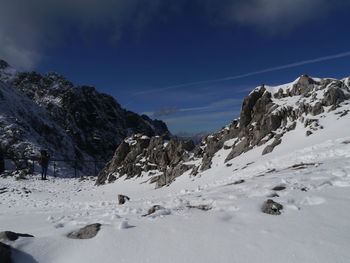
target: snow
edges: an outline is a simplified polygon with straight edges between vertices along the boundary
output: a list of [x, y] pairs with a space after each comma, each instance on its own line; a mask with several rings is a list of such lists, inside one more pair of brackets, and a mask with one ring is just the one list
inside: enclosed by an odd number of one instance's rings
[[[312, 135], [306, 137], [304, 123], [298, 120], [295, 129], [284, 134], [282, 141], [270, 154], [261, 154], [266, 145], [259, 146], [229, 161], [229, 167], [224, 161], [231, 150], [224, 147], [216, 153], [212, 160], [212, 168], [192, 177], [189, 170], [169, 186], [158, 189], [146, 182], [146, 177], [140, 177], [127, 180], [123, 177], [111, 184], [95, 187], [93, 177], [83, 180], [71, 178], [51, 178], [47, 181], [41, 181], [39, 175], [29, 176], [27, 180], [17, 181], [12, 178], [0, 178], [0, 189], [5, 192], [0, 194], [0, 231], [10, 231], [33, 234], [35, 238], [20, 238], [15, 241], [3, 241], [18, 249], [13, 255], [15, 262], [85, 263], [90, 262], [264, 262], [308, 263], [350, 262], [350, 252], [348, 248], [350, 239], [350, 133], [350, 114], [340, 117], [338, 112], [350, 109], [350, 104], [342, 103], [341, 108], [315, 116], [304, 116], [318, 120], [323, 129], [314, 130]], [[66, 237], [68, 233], [92, 223], [102, 223], [101, 229], [95, 238], [84, 240], [73, 240]], [[270, 198], [283, 205], [282, 215], [276, 216], [262, 213], [260, 209], [263, 203]], [[127, 195], [131, 199], [123, 205], [117, 205], [117, 194]], [[293, 105], [299, 99], [280, 100], [284, 107]], [[160, 208], [153, 213], [144, 217], [150, 208], [156, 205]], [[232, 146], [236, 140], [225, 141], [225, 146]], [[195, 208], [200, 206], [212, 207], [207, 211]], [[281, 191], [271, 190], [277, 186], [285, 186]], [[131, 139], [126, 142], [132, 145], [136, 141]], [[193, 160], [187, 163], [196, 163], [200, 160]], [[283, 89], [293, 84], [286, 84]]]
[[[284, 136], [282, 140], [293, 143], [282, 143], [270, 154], [261, 156], [262, 147], [258, 147], [230, 161], [233, 166], [227, 167], [222, 163], [229, 151], [219, 151], [213, 160], [213, 168], [202, 173], [198, 177], [181, 176], [170, 186], [155, 190], [153, 185], [140, 183], [145, 179], [118, 180], [113, 184], [97, 187], [92, 180], [80, 181], [76, 179], [58, 178], [41, 181], [37, 175], [22, 181], [16, 181], [12, 178], [1, 179], [1, 188], [6, 187], [8, 192], [1, 194], [0, 209], [0, 219], [1, 231], [8, 230], [33, 234], [35, 238], [23, 238], [7, 243], [24, 253], [14, 252], [16, 262], [128, 262], [317, 262], [350, 262], [350, 252], [348, 248], [350, 233], [349, 225], [350, 177], [350, 147], [348, 130], [350, 118], [346, 116], [339, 119], [332, 113], [322, 119], [325, 128], [308, 137], [304, 134], [303, 124], [298, 123], [297, 128]], [[65, 234], [91, 223], [102, 223], [102, 228], [95, 238], [85, 240], [70, 240]], [[261, 204], [275, 192], [280, 196], [273, 199], [283, 205], [282, 216], [264, 215], [260, 210]], [[130, 201], [123, 205], [117, 205], [117, 194], [124, 194], [130, 197]], [[142, 216], [154, 205], [159, 205], [163, 208], [148, 216]], [[189, 206], [208, 205], [213, 208], [206, 212]], [[278, 192], [270, 189], [282, 185], [287, 189]], [[294, 164], [307, 164], [301, 169], [291, 168]], [[235, 185], [229, 183], [242, 179], [243, 183]], [[28, 195], [24, 193], [23, 187], [31, 191]], [[29, 261], [30, 255], [36, 261]]]

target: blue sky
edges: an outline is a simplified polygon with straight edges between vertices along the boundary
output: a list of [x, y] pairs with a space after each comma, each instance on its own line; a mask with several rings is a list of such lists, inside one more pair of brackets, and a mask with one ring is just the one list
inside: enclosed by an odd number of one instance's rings
[[[93, 85], [100, 91], [113, 95], [123, 107], [165, 121], [173, 133], [184, 131], [189, 132], [214, 131], [225, 125], [238, 116], [242, 100], [250, 90], [262, 83], [274, 85], [290, 82], [302, 74], [318, 77], [342, 78], [350, 75], [350, 47], [350, 23], [348, 16], [350, 9], [349, 1], [305, 0], [101, 0], [50, 1], [38, 0], [27, 1], [3, 0], [0, 12], [0, 56], [14, 66], [24, 70], [35, 70], [42, 73], [53, 71], [63, 74], [76, 85]], [[339, 57], [277, 70], [281, 66], [343, 53]], [[227, 80], [222, 79], [246, 74], [250, 76]], [[259, 74], [248, 74], [272, 68], [276, 69]]]

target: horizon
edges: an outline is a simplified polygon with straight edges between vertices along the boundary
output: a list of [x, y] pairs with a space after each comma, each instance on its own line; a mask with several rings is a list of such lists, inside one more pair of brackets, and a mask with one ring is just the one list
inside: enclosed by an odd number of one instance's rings
[[1, 20], [0, 31], [0, 57], [14, 67], [25, 71], [58, 72], [76, 85], [93, 85], [98, 91], [112, 95], [123, 108], [164, 121], [174, 135], [183, 132], [192, 133], [216, 131], [238, 116], [243, 98], [260, 83], [273, 86], [290, 82], [303, 74], [314, 77], [339, 79], [349, 76], [350, 53], [349, 49], [350, 39], [346, 33], [350, 25], [346, 15], [350, 9], [350, 3], [340, 0], [330, 3], [325, 0], [301, 1], [252, 0], [246, 1], [191, 1], [181, 0], [177, 2], [136, 0], [128, 1], [102, 0], [77, 1], [74, 5], [68, 1], [36, 1], [36, 6], [16, 0], [5, 0], [0, 13]]

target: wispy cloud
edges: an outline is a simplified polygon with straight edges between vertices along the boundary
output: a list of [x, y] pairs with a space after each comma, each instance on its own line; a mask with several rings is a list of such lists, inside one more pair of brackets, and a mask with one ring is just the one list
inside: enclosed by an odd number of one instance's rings
[[164, 107], [154, 112], [144, 112], [142, 113], [153, 117], [161, 117], [173, 115], [177, 113], [199, 112], [217, 111], [220, 110], [227, 108], [232, 108], [230, 109], [237, 108], [241, 103], [241, 99], [229, 98], [218, 101], [207, 104], [209, 105], [195, 107], [181, 108], [176, 107], [174, 106], [170, 106]]
[[229, 117], [233, 119], [239, 115], [239, 111], [231, 110], [232, 111], [227, 111], [211, 113], [207, 113], [195, 114], [183, 116], [167, 118], [163, 118], [167, 123], [176, 124], [187, 122], [197, 123], [200, 121], [210, 122], [211, 121], [215, 121], [221, 118], [225, 117]]
[[240, 79], [248, 77], [265, 73], [277, 71], [296, 67], [315, 63], [332, 60], [346, 57], [350, 56], [350, 51], [340, 53], [311, 59], [310, 59], [278, 66], [263, 69], [242, 74], [224, 77], [222, 78], [192, 82], [184, 83], [170, 86], [157, 89], [147, 90], [137, 93], [137, 95], [147, 94], [175, 89], [192, 86], [205, 84], [222, 82], [227, 81]]

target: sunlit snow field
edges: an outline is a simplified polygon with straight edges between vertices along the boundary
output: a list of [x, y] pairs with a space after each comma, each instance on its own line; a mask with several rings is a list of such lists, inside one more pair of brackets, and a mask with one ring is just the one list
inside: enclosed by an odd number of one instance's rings
[[[184, 174], [168, 187], [156, 189], [143, 178], [127, 180], [120, 179], [110, 185], [94, 186], [94, 177], [89, 180], [51, 178], [47, 181], [41, 181], [37, 175], [22, 181], [16, 181], [12, 178], [1, 179], [0, 186], [9, 190], [0, 195], [0, 231], [7, 230], [32, 234], [35, 238], [23, 238], [7, 243], [21, 251], [14, 253], [15, 262], [48, 262], [52, 263], [109, 262], [350, 262], [349, 241], [350, 237], [350, 137], [348, 133], [349, 115], [335, 121], [336, 115], [328, 115], [321, 123], [325, 128], [308, 137], [301, 124], [283, 137], [283, 142], [272, 153], [262, 156], [263, 147], [258, 147], [230, 161], [231, 167], [223, 163], [229, 151], [221, 149], [214, 158], [212, 168], [194, 177]], [[95, 238], [83, 240], [73, 240], [66, 237], [67, 233], [91, 223], [102, 223], [102, 228]], [[277, 216], [261, 213], [261, 205], [275, 193], [280, 196], [271, 198], [284, 206], [281, 215]], [[117, 194], [125, 194], [132, 200], [123, 205], [117, 205]], [[143, 216], [152, 205], [160, 205], [164, 208], [147, 217]], [[207, 205], [213, 208], [209, 212], [187, 206]], [[273, 191], [274, 186], [285, 186], [285, 190]], [[231, 184], [239, 180], [245, 180], [239, 184]]]

